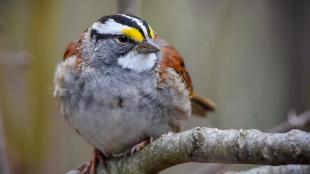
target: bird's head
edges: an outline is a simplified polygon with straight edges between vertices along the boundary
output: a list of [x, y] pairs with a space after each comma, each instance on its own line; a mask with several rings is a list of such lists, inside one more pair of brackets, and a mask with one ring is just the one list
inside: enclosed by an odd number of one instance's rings
[[88, 39], [92, 46], [86, 48], [86, 51], [93, 51], [93, 62], [98, 65], [102, 64], [113, 65], [117, 65], [123, 68], [139, 72], [147, 71], [153, 68], [157, 60], [156, 54], [160, 49], [155, 40], [155, 33], [149, 24], [144, 20], [135, 16], [123, 14], [116, 14], [102, 17], [94, 23], [91, 26], [87, 31], [89, 35]]

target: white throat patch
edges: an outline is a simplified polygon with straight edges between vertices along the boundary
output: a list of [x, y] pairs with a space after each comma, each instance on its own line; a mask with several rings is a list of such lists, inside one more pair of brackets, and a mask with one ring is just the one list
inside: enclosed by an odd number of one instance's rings
[[133, 52], [130, 52], [125, 56], [118, 59], [118, 64], [124, 68], [127, 68], [131, 70], [135, 71], [139, 73], [145, 71], [147, 71], [153, 68], [156, 63], [157, 57], [155, 53], [147, 54], [139, 54], [135, 51], [131, 51]]

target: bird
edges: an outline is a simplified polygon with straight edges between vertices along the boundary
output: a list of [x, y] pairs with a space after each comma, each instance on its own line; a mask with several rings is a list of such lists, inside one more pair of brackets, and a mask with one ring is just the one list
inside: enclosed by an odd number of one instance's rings
[[117, 156], [138, 151], [153, 140], [168, 132], [180, 132], [182, 127], [192, 113], [201, 116], [205, 116], [207, 112], [216, 109], [213, 100], [200, 96], [193, 90], [192, 81], [181, 55], [172, 45], [160, 38], [147, 21], [139, 17], [128, 14], [114, 14], [101, 17], [85, 30], [77, 39], [68, 44], [61, 62], [57, 65], [54, 77], [54, 97], [61, 114], [73, 129], [94, 147], [94, 156], [83, 172], [95, 173], [97, 164], [107, 159]]

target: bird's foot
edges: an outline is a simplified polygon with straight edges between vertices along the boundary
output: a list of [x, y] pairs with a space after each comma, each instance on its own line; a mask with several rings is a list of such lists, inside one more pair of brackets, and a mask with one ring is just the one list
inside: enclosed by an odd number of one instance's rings
[[90, 170], [91, 172], [90, 168], [91, 168], [90, 165], [91, 167], [90, 162], [87, 163], [82, 165], [78, 168], [79, 174], [90, 174]]
[[150, 139], [144, 140], [134, 146], [131, 150], [131, 155], [132, 155], [137, 151], [138, 151], [142, 149], [147, 145], [153, 142], [153, 137], [148, 138]]
[[96, 174], [96, 169], [97, 167], [100, 163], [105, 164], [106, 156], [99, 150], [95, 148], [93, 154], [93, 156], [90, 162], [87, 163], [78, 168], [78, 170], [79, 170], [81, 174]]

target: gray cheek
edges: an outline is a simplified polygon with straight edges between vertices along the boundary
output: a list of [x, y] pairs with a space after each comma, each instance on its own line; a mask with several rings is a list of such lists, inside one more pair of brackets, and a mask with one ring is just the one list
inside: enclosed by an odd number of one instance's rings
[[110, 40], [104, 40], [102, 41], [97, 41], [94, 46], [94, 55], [92, 61], [91, 61], [93, 66], [99, 66], [103, 64], [116, 64], [117, 62], [117, 57], [114, 51], [118, 49], [114, 41]]
[[92, 61], [92, 65], [95, 66], [99, 66], [103, 64], [108, 65], [117, 65], [117, 60], [120, 56], [120, 55], [129, 51], [134, 47], [134, 44], [120, 45], [116, 43], [113, 39], [107, 39], [105, 40], [101, 40], [94, 43], [94, 49], [93, 47], [94, 52], [94, 56]]

